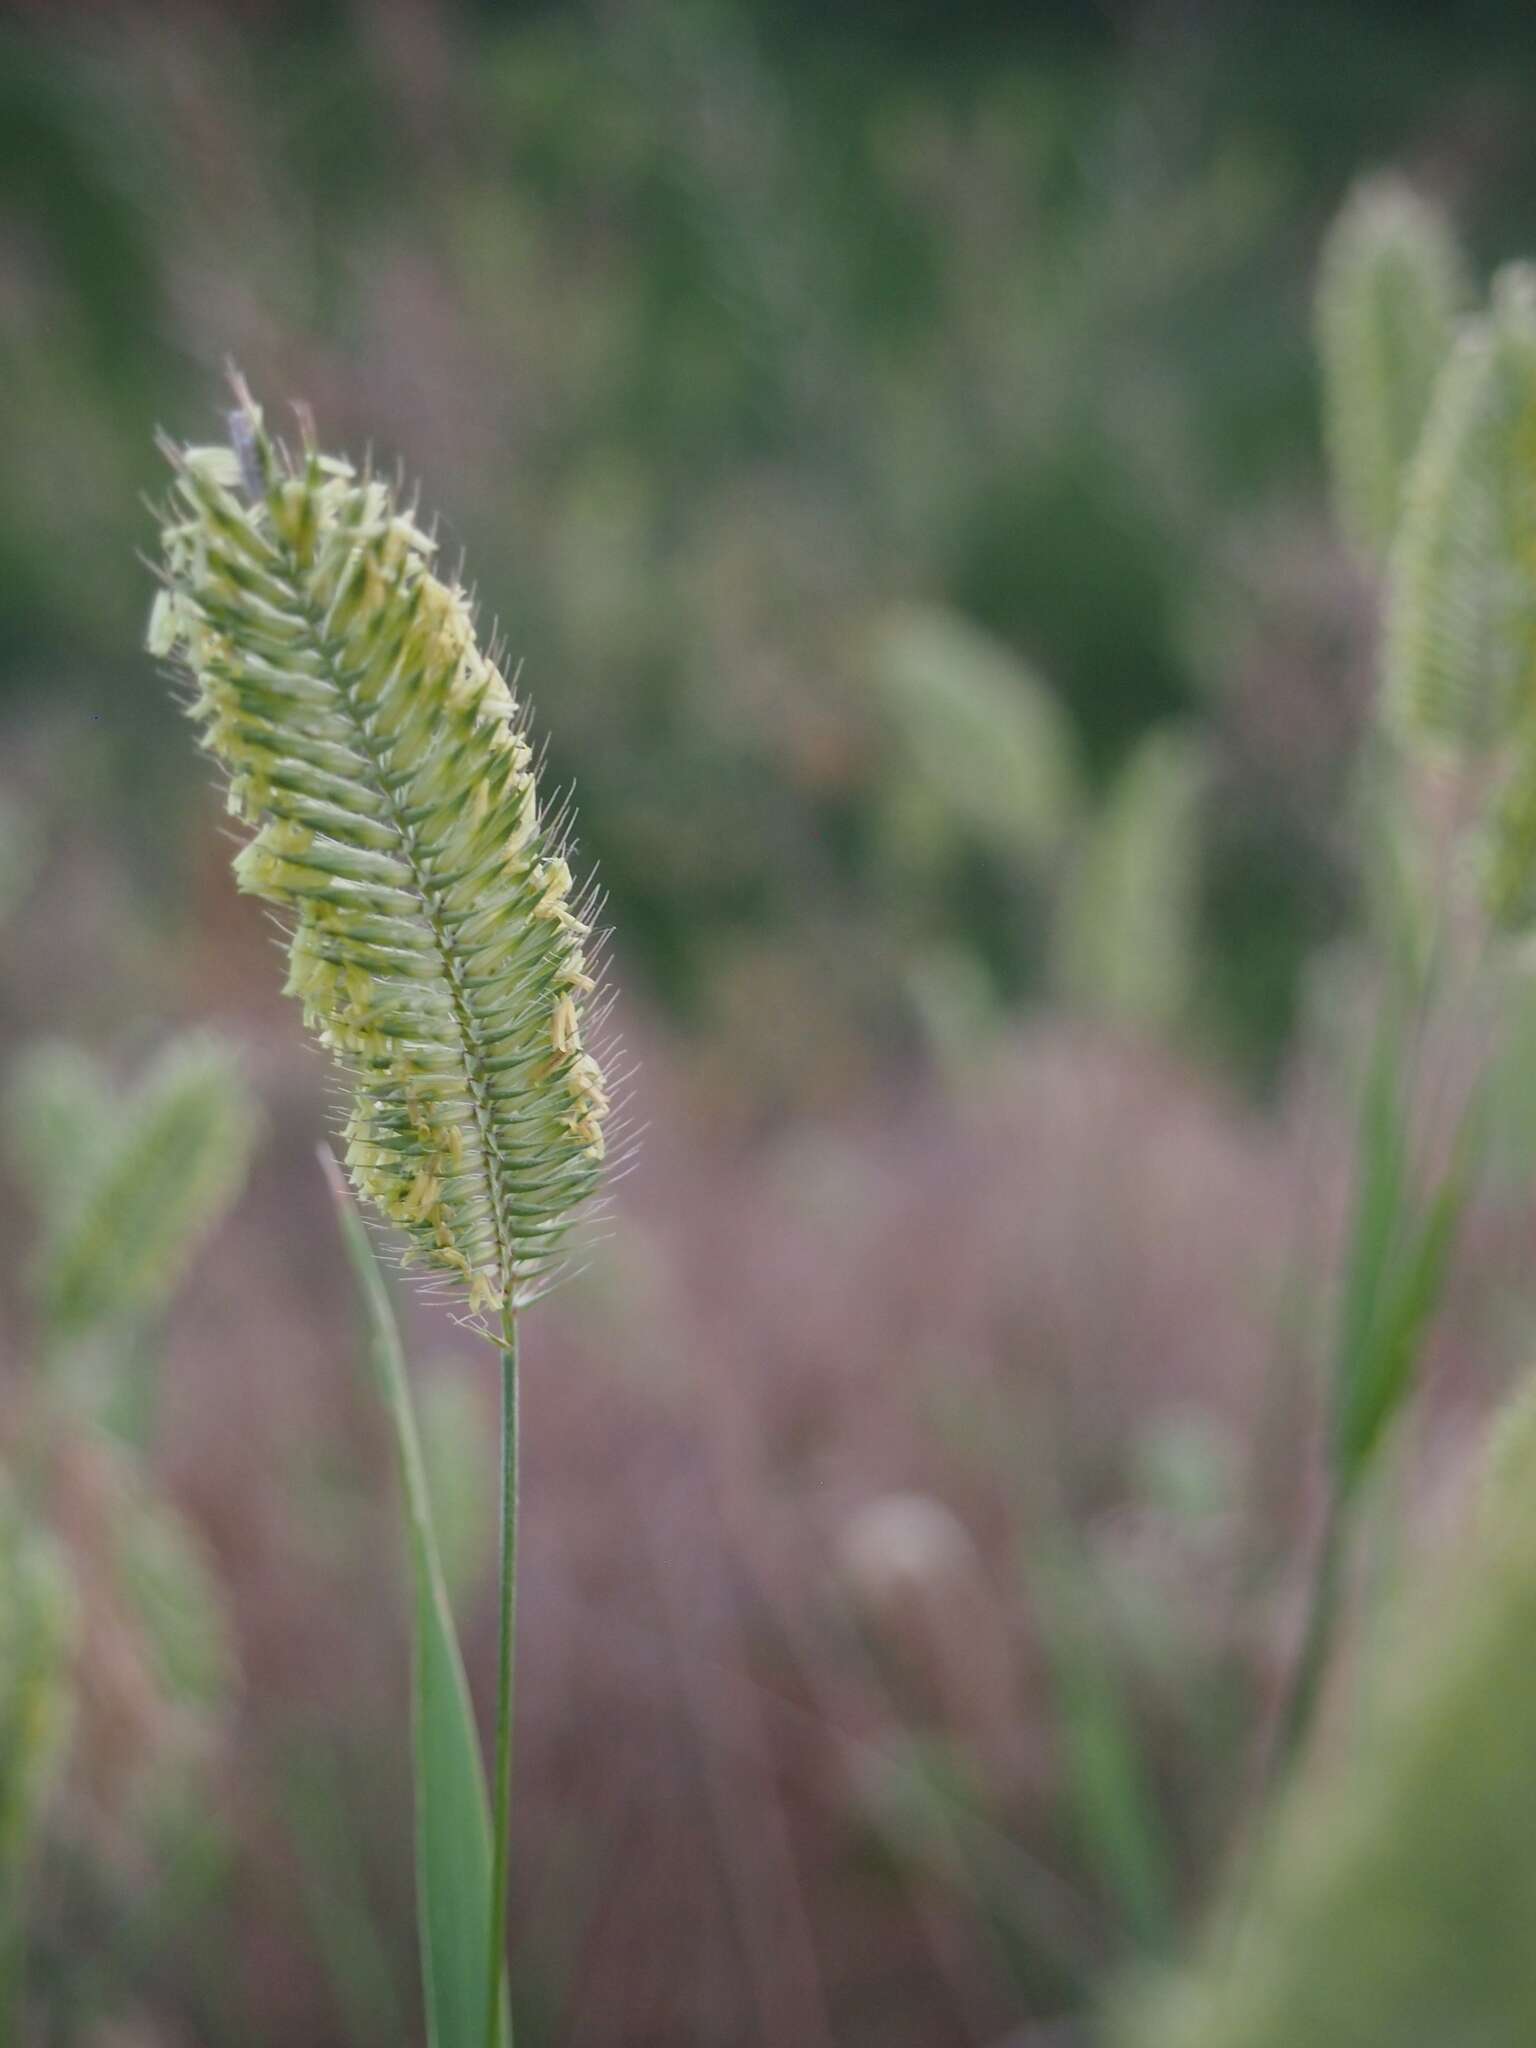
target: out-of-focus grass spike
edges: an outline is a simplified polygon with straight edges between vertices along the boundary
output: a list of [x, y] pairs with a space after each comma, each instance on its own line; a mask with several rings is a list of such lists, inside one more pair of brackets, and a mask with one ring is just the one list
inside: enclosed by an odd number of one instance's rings
[[6, 1117], [13, 1151], [35, 1201], [50, 1223], [69, 1208], [93, 1178], [104, 1151], [110, 1146], [118, 1119], [111, 1079], [102, 1062], [84, 1049], [62, 1040], [44, 1039], [23, 1047], [12, 1060], [6, 1093]]
[[[244, 1181], [256, 1130], [255, 1112], [234, 1050], [210, 1034], [192, 1033], [172, 1042], [126, 1101], [117, 1107], [105, 1132], [96, 1129], [76, 1156], [80, 1173], [72, 1193], [55, 1204], [44, 1246], [39, 1288], [50, 1339], [69, 1342], [114, 1318], [144, 1316], [168, 1300], [207, 1233], [220, 1218]], [[60, 1106], [34, 1100], [47, 1128], [58, 1129]]]
[[201, 1535], [173, 1505], [150, 1492], [126, 1462], [121, 1469], [113, 1560], [125, 1607], [134, 1619], [159, 1691], [184, 1719], [212, 1723], [232, 1697], [238, 1673], [238, 1658], [228, 1618]]
[[1464, 268], [1451, 230], [1442, 213], [1397, 178], [1377, 176], [1356, 186], [1329, 233], [1322, 258], [1316, 312], [1326, 432], [1338, 518], [1351, 543], [1368, 559], [1385, 556], [1401, 514], [1406, 473], [1421, 435], [1436, 377], [1451, 347], [1458, 310], [1464, 299]]
[[512, 1311], [540, 1293], [560, 1266], [569, 1225], [600, 1179], [610, 1099], [589, 1039], [594, 968], [561, 830], [542, 814], [523, 717], [498, 666], [480, 647], [466, 589], [433, 573], [434, 543], [390, 484], [318, 450], [307, 432], [295, 454], [268, 435], [260, 412], [239, 384], [229, 447], [166, 449], [177, 475], [163, 535], [166, 581], [150, 621], [150, 647], [177, 660], [192, 683], [191, 716], [228, 777], [228, 808], [255, 831], [234, 863], [240, 886], [278, 906], [291, 925], [289, 989], [350, 1080], [345, 1156], [355, 1189], [410, 1239], [407, 1256], [463, 1298], [472, 1318]]
[[1506, 739], [1531, 690], [1536, 664], [1536, 612], [1532, 579], [1536, 564], [1536, 275], [1521, 265], [1499, 274], [1489, 313], [1468, 325], [1442, 373], [1410, 476], [1404, 513], [1391, 559], [1385, 658], [1386, 708], [1404, 739], [1467, 755], [1489, 750]]
[[1149, 1031], [1172, 1029], [1187, 1011], [1197, 982], [1203, 805], [1211, 780], [1208, 755], [1195, 733], [1172, 728], [1153, 730], [1135, 749], [1088, 829], [1060, 904], [1055, 939], [1055, 964], [1060, 988], [1070, 1003]]
[[959, 828], [1006, 859], [1045, 863], [1058, 854], [1080, 811], [1081, 781], [1070, 719], [1046, 682], [1006, 646], [960, 617], [939, 607], [903, 604], [881, 619], [869, 642], [868, 675], [900, 756], [901, 798], [910, 809], [936, 808], [940, 820]]

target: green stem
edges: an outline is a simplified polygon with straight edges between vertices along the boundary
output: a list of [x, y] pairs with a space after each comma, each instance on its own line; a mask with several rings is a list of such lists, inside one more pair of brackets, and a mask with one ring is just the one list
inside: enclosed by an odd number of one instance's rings
[[503, 1321], [500, 1600], [497, 1729], [492, 1801], [493, 1866], [488, 1965], [487, 2048], [498, 2048], [503, 2000], [506, 1995], [506, 1923], [508, 1896], [510, 1796], [516, 1604], [517, 1537], [519, 1484], [519, 1403], [518, 1336], [515, 1310], [507, 1308]]
[[1329, 1502], [1311, 1586], [1304, 1635], [1286, 1699], [1279, 1718], [1269, 1772], [1271, 1793], [1277, 1792], [1301, 1755], [1316, 1709], [1338, 1619], [1354, 1492], [1336, 1479], [1331, 1483]]

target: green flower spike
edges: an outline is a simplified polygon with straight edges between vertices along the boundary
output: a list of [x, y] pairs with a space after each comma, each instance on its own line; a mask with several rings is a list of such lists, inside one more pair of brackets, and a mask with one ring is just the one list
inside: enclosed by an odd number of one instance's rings
[[256, 830], [234, 862], [240, 887], [279, 907], [290, 932], [288, 990], [349, 1079], [344, 1153], [355, 1189], [411, 1240], [406, 1254], [464, 1302], [477, 1327], [536, 1298], [561, 1269], [573, 1217], [594, 1193], [603, 1167], [610, 1100], [589, 1040], [596, 989], [588, 898], [576, 899], [561, 826], [542, 815], [523, 716], [495, 659], [480, 647], [466, 591], [433, 573], [434, 543], [384, 480], [317, 451], [306, 420], [296, 455], [266, 433], [261, 413], [237, 379], [230, 447], [164, 448], [177, 474], [163, 533], [165, 578], [149, 623], [150, 651], [173, 658], [191, 683], [190, 715], [228, 776], [228, 809]]
[[1509, 266], [1496, 277], [1489, 311], [1466, 324], [1439, 381], [1409, 478], [1404, 513], [1391, 557], [1385, 632], [1386, 711], [1407, 743], [1469, 758], [1505, 743], [1527, 706], [1536, 641], [1530, 592], [1536, 552], [1536, 495], [1531, 458], [1536, 450], [1536, 275], [1524, 266]]
[[1497, 274], [1488, 313], [1467, 324], [1439, 381], [1409, 482], [1404, 514], [1391, 557], [1385, 636], [1385, 702], [1399, 738], [1409, 752], [1468, 766], [1489, 783], [1476, 856], [1484, 898], [1495, 925], [1506, 931], [1528, 931], [1536, 917], [1536, 447], [1536, 269], [1513, 264]]
[[1316, 311], [1327, 443], [1340, 522], [1363, 559], [1379, 562], [1388, 552], [1402, 514], [1405, 479], [1422, 432], [1436, 380], [1453, 344], [1459, 312], [1466, 298], [1464, 266], [1449, 225], [1437, 209], [1396, 178], [1377, 176], [1357, 185], [1329, 234], [1322, 260]]

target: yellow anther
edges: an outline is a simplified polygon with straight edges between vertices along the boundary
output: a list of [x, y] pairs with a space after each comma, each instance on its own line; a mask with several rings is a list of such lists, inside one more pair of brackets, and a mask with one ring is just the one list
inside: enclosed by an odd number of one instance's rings
[[574, 1002], [569, 995], [563, 995], [557, 1002], [551, 1018], [551, 1038], [555, 1051], [563, 1054], [579, 1046], [579, 1020]]

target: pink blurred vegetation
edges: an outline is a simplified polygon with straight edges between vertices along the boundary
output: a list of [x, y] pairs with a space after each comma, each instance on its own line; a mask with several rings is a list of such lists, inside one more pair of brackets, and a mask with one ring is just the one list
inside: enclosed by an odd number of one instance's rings
[[[1177, 1894], [1195, 1902], [1229, 1844], [1297, 1624], [1313, 1450], [1304, 1369], [1345, 1180], [1338, 1108], [1317, 1075], [1299, 1070], [1265, 1111], [1133, 1035], [1050, 1017], [1001, 1034], [959, 1081], [870, 1069], [841, 1107], [790, 1108], [748, 1133], [722, 1111], [719, 1076], [630, 1001], [649, 1136], [606, 1245], [530, 1327], [513, 1960], [521, 2003], [560, 2041], [984, 2042], [1067, 2039], [1019, 2016], [1062, 2008], [1127, 1952], [1125, 1916], [1075, 1812], [1044, 1613], [1063, 1600], [1106, 1658], [1167, 1836]], [[410, 1995], [404, 1611], [386, 1429], [358, 1363], [358, 1330], [312, 1145], [329, 1112], [324, 1072], [278, 995], [261, 915], [226, 898], [216, 846], [201, 907], [173, 950], [185, 1006], [245, 1043], [271, 1126], [250, 1192], [209, 1249], [170, 1324], [155, 1469], [208, 1543], [236, 1622], [240, 1705], [196, 1770], [231, 1832], [227, 1888], [211, 1911], [253, 2037], [301, 2044], [341, 2038], [296, 1805], [324, 1787], [326, 1823]], [[472, 1667], [493, 1656], [490, 1494], [495, 1387], [483, 1346], [419, 1307], [407, 1327], [424, 1386], [455, 1380], [481, 1425], [460, 1441], [481, 1482], [483, 1548], [459, 1584]], [[78, 1797], [104, 1802], [156, 1708], [109, 1625], [87, 1630]], [[104, 850], [78, 846], [68, 888], [84, 958], [116, 913]], [[110, 1541], [86, 1448], [61, 1480], [72, 1543]], [[1488, 1214], [1471, 1249], [1480, 1300], [1510, 1274], [1524, 1227]], [[66, 913], [45, 882], [20, 925], [24, 952]], [[1450, 1419], [1481, 1404], [1448, 1369], [1441, 1398]], [[179, 2042], [173, 1994], [141, 2038]]]
[[[178, 435], [209, 422], [228, 349], [264, 394], [304, 396], [338, 447], [386, 433], [456, 523], [605, 862], [644, 1148], [590, 1269], [529, 1319], [511, 1954], [522, 2047], [1068, 2048], [1099, 1986], [1210, 1892], [1242, 1820], [1295, 1639], [1318, 1503], [1314, 1380], [1348, 1192], [1358, 962], [1321, 956], [1354, 884], [1343, 793], [1371, 684], [1369, 607], [1328, 536], [1317, 474], [1259, 473], [1268, 404], [1304, 434], [1305, 267], [1328, 207], [1243, 132], [1185, 140], [1205, 61], [1126, 38], [1083, 99], [1019, 57], [951, 107], [907, 69], [819, 137], [836, 173], [814, 182], [795, 93], [729, 12], [604, 9], [480, 33], [449, 8], [362, 7], [314, 63], [257, 9], [190, 13], [184, 36], [142, 10], [28, 10], [28, 47], [79, 131], [110, 116], [113, 202], [152, 226], [154, 297], [118, 385], [101, 373], [44, 230], [0, 237], [0, 362], [8, 389], [0, 569], [32, 607], [0, 708], [0, 796], [26, 809], [43, 855], [7, 928], [0, 1054], [46, 1032], [98, 1046], [124, 1074], [175, 1024], [210, 1022], [243, 1047], [268, 1126], [251, 1182], [171, 1312], [149, 1468], [206, 1544], [234, 1633], [235, 1705], [186, 1759], [194, 1805], [219, 1835], [178, 1923], [146, 1940], [91, 2048], [200, 2048], [221, 2009], [229, 2039], [303, 2048], [415, 2038], [405, 1613], [391, 1455], [315, 1150], [331, 1108], [257, 909], [232, 893], [220, 811], [138, 645], [155, 404]], [[861, 665], [869, 630], [906, 599], [967, 608], [1060, 690], [1099, 777], [1172, 708], [1210, 745], [1209, 853], [1242, 866], [1186, 1012], [1140, 1026], [1065, 1000], [1038, 957], [1070, 846], [1024, 873], [926, 811], [915, 820]], [[62, 1834], [112, 1874], [38, 1900], [46, 1963], [115, 1953], [110, 1901], [169, 1894], [171, 1873], [125, 1812], [136, 1756], [178, 1736], [110, 1590], [116, 1470], [84, 1436], [59, 1456], [53, 1511], [90, 1590]], [[1517, 1358], [1529, 1208], [1494, 1184], [1479, 1198], [1433, 1352], [1436, 1428], [1398, 1454], [1426, 1541], [1470, 1427]], [[425, 1407], [445, 1417], [438, 1471], [478, 1707], [494, 1655], [492, 1357], [407, 1294], [407, 1337]], [[837, 177], [858, 175], [897, 225], [882, 260], [927, 282], [872, 336], [835, 296], [863, 234], [836, 233]], [[0, 1187], [0, 1432], [26, 1426], [30, 1190]], [[346, 180], [319, 176], [332, 94], [388, 108], [395, 147]], [[1197, 425], [1232, 355], [1259, 394], [1229, 433], [1244, 498]], [[1057, 647], [999, 612], [997, 559], [1063, 613]], [[912, 992], [960, 961], [983, 992], [937, 1023]], [[1117, 639], [1116, 574], [1162, 576], [1135, 624], [1158, 648]], [[1458, 1072], [1476, 1020], [1437, 1025], [1431, 1071]], [[1005, 493], [1054, 475], [1090, 480], [1058, 507]], [[1272, 989], [1261, 948], [1299, 902]], [[670, 262], [705, 275], [660, 317]]]

